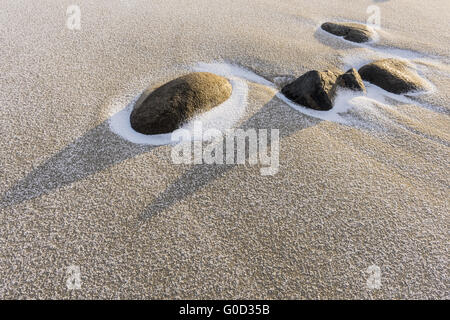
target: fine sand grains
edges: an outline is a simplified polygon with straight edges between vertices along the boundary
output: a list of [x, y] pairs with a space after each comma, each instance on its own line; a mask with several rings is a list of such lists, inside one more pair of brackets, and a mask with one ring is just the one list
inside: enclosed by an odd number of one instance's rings
[[[349, 8], [348, 1], [279, 1], [257, 0], [76, 1], [81, 10], [81, 30], [68, 30], [65, 19], [68, 3], [52, 1], [0, 0], [0, 243], [0, 298], [396, 298], [448, 298], [449, 153], [450, 50], [448, 1], [438, 0], [423, 5], [423, 1], [354, 1]], [[234, 127], [280, 129], [280, 169], [275, 176], [260, 176], [260, 166], [237, 166], [173, 165], [170, 146], [135, 144], [111, 131], [111, 111], [121, 111], [150, 84], [162, 84], [199, 67], [199, 63], [224, 63], [251, 72], [237, 77], [247, 104], [231, 122]], [[351, 67], [385, 57], [407, 58], [418, 70], [435, 88], [421, 95], [393, 96], [368, 85], [368, 97], [341, 95], [337, 109], [344, 112], [322, 117], [286, 103], [271, 84], [286, 76], [299, 76], [310, 70]], [[379, 5], [382, 24], [377, 42], [359, 46], [317, 31], [324, 21], [366, 22], [368, 5]], [[80, 267], [81, 290], [67, 290], [68, 266]], [[367, 286], [368, 268], [374, 265], [381, 269], [381, 288], [372, 290]]]

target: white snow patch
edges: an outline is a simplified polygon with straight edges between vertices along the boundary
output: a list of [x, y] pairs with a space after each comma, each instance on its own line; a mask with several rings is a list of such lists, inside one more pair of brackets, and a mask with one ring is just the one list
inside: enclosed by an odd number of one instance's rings
[[[165, 145], [175, 143], [171, 139], [173, 133], [181, 129], [189, 130], [192, 139], [197, 139], [203, 135], [194, 132], [194, 123], [201, 122], [203, 131], [214, 129], [222, 133], [231, 128], [236, 124], [243, 115], [247, 107], [248, 93], [248, 86], [244, 79], [263, 84], [273, 86], [273, 84], [263, 78], [258, 76], [250, 71], [231, 64], [221, 63], [200, 63], [192, 69], [195, 71], [209, 72], [226, 77], [230, 82], [233, 88], [231, 97], [223, 103], [207, 112], [198, 115], [185, 124], [180, 128], [171, 133], [152, 135], [147, 135], [136, 132], [131, 126], [130, 119], [130, 115], [139, 96], [135, 97], [124, 109], [120, 110], [120, 102], [113, 103], [111, 109], [113, 113], [109, 120], [111, 130], [126, 140], [137, 144], [156, 145]], [[209, 140], [214, 136], [204, 136], [203, 138]]]
[[347, 122], [343, 116], [344, 113], [346, 113], [356, 105], [354, 99], [361, 97], [361, 93], [359, 93], [347, 90], [341, 90], [337, 92], [337, 93], [333, 108], [331, 110], [325, 111], [314, 110], [298, 104], [292, 101], [285, 96], [279, 91], [276, 95], [277, 97], [294, 109], [302, 113], [312, 117], [339, 123], [345, 123]]
[[[417, 105], [422, 106], [415, 101], [403, 95], [399, 95], [388, 92], [368, 82], [364, 82], [367, 92], [366, 94], [349, 90], [341, 89], [337, 91], [332, 110], [324, 111], [314, 110], [298, 104], [292, 101], [286, 97], [280, 92], [277, 93], [277, 97], [294, 109], [309, 116], [325, 120], [348, 125], [354, 122], [352, 114], [356, 114], [365, 109], [372, 112], [377, 111], [373, 108], [377, 105], [382, 105], [386, 107], [390, 107], [392, 102], [387, 99], [391, 99], [400, 103]], [[348, 111], [354, 111], [351, 113]]]

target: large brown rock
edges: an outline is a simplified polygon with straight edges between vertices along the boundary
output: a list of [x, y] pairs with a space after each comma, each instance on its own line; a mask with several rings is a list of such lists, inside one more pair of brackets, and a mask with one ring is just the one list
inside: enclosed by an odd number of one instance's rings
[[410, 91], [416, 91], [425, 90], [425, 85], [423, 79], [419, 77], [416, 73], [409, 69], [406, 63], [395, 59], [382, 59], [366, 65], [359, 69], [359, 73], [363, 79], [382, 88], [387, 91], [397, 94], [406, 93]]
[[318, 110], [329, 110], [333, 107], [333, 103], [335, 91], [334, 85], [339, 74], [337, 72], [329, 70], [323, 71], [318, 71], [314, 70], [306, 73], [291, 83], [283, 87], [281, 91], [287, 98], [297, 103], [310, 108]]
[[148, 89], [143, 93], [136, 103], [134, 109], [131, 114], [130, 120], [132, 128], [138, 132], [145, 134], [159, 134], [172, 132], [196, 114], [207, 111], [227, 100], [231, 95], [232, 91], [232, 87], [230, 83], [226, 78], [213, 74], [205, 72], [194, 72], [173, 80], [154, 90]]
[[367, 42], [373, 39], [373, 35], [371, 31], [370, 31], [368, 27], [362, 24], [352, 23], [337, 23], [327, 22], [323, 24], [322, 23], [321, 28], [326, 31], [337, 36], [340, 36], [349, 41], [360, 43]]

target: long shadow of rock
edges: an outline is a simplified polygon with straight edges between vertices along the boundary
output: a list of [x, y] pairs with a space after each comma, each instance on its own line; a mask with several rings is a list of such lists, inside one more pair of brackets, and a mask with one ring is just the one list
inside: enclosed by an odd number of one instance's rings
[[[219, 178], [238, 165], [237, 164], [227, 165], [214, 164], [212, 165], [202, 164], [200, 165], [195, 165], [172, 184], [164, 191], [141, 213], [140, 218], [144, 220], [148, 219], [169, 208], [178, 202], [186, 198], [207, 185], [211, 182]], [[310, 117], [292, 109], [275, 96], [255, 114], [238, 128], [245, 130], [252, 129], [279, 129], [280, 133], [280, 150], [282, 147], [282, 138], [287, 137], [298, 131], [315, 125], [321, 122], [322, 120]], [[246, 155], [246, 163], [249, 157], [248, 149]], [[270, 132], [268, 132], [268, 143], [270, 143]]]
[[92, 129], [35, 169], [5, 193], [0, 201], [0, 207], [4, 207], [20, 203], [49, 193], [53, 190], [75, 182], [104, 169], [145, 152], [150, 151], [155, 146], [133, 144], [124, 140], [110, 131], [108, 119], [96, 127]]

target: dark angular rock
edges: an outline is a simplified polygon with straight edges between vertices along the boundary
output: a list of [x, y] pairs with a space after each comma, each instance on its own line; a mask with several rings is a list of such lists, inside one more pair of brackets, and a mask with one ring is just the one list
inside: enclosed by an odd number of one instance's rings
[[387, 91], [397, 94], [408, 93], [406, 92], [425, 90], [425, 85], [423, 79], [419, 77], [416, 73], [409, 69], [407, 65], [403, 62], [395, 59], [382, 59], [366, 65], [359, 69], [359, 73], [363, 79], [382, 88]]
[[340, 75], [337, 79], [335, 84], [336, 88], [335, 89], [339, 87], [346, 89], [348, 89], [354, 91], [360, 91], [366, 93], [366, 88], [361, 77], [356, 69], [352, 68], [345, 73]]
[[360, 43], [371, 41], [373, 37], [372, 33], [367, 26], [361, 24], [353, 23], [337, 23], [327, 22], [322, 24], [321, 28], [326, 31], [337, 36], [340, 36], [349, 41]]
[[334, 93], [334, 85], [339, 73], [334, 71], [328, 70], [322, 72], [314, 70], [315, 71], [310, 71], [300, 77], [291, 83], [283, 87], [281, 92], [288, 98], [301, 105], [318, 110], [329, 110], [333, 107]]
[[178, 128], [185, 122], [198, 113], [207, 111], [227, 100], [231, 95], [232, 91], [232, 87], [230, 83], [226, 78], [213, 74], [205, 72], [196, 72], [181, 77], [171, 81], [160, 87], [155, 90], [147, 89], [138, 100], [131, 114], [130, 120], [132, 128], [138, 132], [145, 134], [159, 134], [172, 132]]

